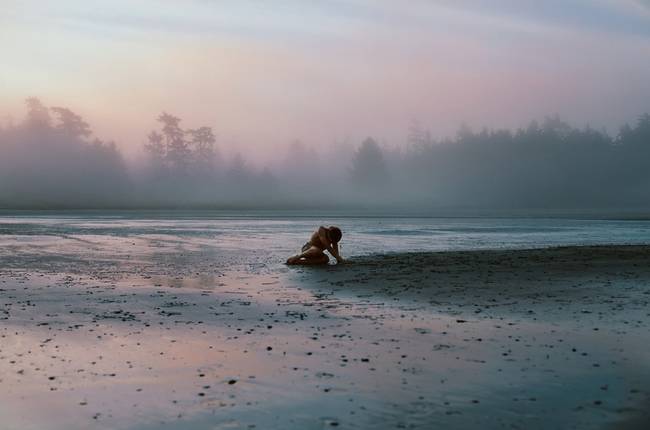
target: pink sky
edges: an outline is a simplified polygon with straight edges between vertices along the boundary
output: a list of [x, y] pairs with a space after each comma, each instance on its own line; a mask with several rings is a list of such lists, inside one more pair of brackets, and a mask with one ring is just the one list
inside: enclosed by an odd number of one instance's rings
[[417, 119], [437, 136], [452, 134], [463, 121], [475, 127], [518, 127], [533, 119], [556, 113], [578, 125], [607, 126], [611, 134], [616, 126], [650, 109], [650, 9], [645, 1], [576, 0], [537, 2], [497, 1], [425, 1], [351, 0], [258, 2], [251, 0], [211, 2], [203, 0], [81, 1], [44, 2], [4, 0], [0, 16], [0, 51], [4, 57], [0, 71], [0, 113], [20, 117], [25, 96], [39, 96], [46, 105], [65, 105], [86, 117], [99, 137], [115, 139], [128, 155], [135, 155], [161, 110], [181, 116], [186, 126], [213, 125], [223, 149], [256, 154], [260, 159], [272, 157], [295, 137], [319, 147], [346, 138], [355, 143], [368, 134], [393, 144], [403, 144], [411, 119]]

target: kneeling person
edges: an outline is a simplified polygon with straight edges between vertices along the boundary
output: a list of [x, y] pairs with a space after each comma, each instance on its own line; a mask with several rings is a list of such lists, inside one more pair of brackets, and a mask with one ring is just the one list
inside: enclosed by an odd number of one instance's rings
[[330, 253], [338, 262], [342, 264], [343, 260], [339, 253], [338, 244], [342, 237], [342, 231], [336, 226], [325, 227], [321, 226], [318, 230], [313, 233], [309, 241], [301, 249], [302, 252], [289, 258], [286, 263], [292, 265], [299, 264], [306, 265], [327, 264], [329, 260], [328, 256], [323, 252], [326, 251]]

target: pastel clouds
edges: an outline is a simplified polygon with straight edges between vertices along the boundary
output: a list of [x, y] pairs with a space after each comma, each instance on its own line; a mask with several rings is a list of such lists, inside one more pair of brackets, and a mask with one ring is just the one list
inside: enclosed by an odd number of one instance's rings
[[4, 59], [0, 74], [0, 113], [18, 111], [22, 98], [35, 94], [49, 103], [68, 105], [86, 116], [101, 136], [116, 138], [127, 151], [135, 152], [159, 110], [171, 110], [191, 123], [213, 124], [224, 145], [234, 145], [270, 157], [277, 147], [296, 137], [320, 145], [346, 137], [355, 140], [369, 134], [400, 144], [411, 118], [417, 118], [437, 135], [451, 134], [463, 120], [476, 126], [518, 126], [535, 117], [557, 113], [574, 122], [614, 127], [624, 120], [650, 109], [650, 16], [647, 1], [577, 0], [534, 2], [472, 0], [465, 2], [440, 1], [336, 0], [313, 2], [296, 1], [200, 1], [156, 0], [99, 2], [78, 0], [56, 2], [8, 1], [0, 15], [0, 46]]

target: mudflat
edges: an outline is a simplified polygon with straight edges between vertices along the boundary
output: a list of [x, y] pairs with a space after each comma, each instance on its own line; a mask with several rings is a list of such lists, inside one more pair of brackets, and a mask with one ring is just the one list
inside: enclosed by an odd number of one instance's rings
[[464, 313], [498, 313], [504, 316], [526, 316], [532, 320], [551, 320], [556, 317], [562, 320], [575, 313], [580, 314], [580, 318], [592, 313], [601, 319], [633, 315], [648, 316], [647, 302], [650, 298], [650, 246], [576, 246], [535, 249], [402, 253], [354, 258], [347, 264], [328, 268], [324, 271], [308, 270], [303, 282], [329, 282], [334, 289], [381, 294], [388, 297], [407, 298], [429, 303], [434, 311], [451, 314]]
[[0, 412], [3, 429], [106, 429], [323, 428], [646, 428], [650, 420], [650, 246], [572, 247], [520, 250], [407, 253], [353, 257], [342, 266], [288, 268], [272, 260], [245, 254], [217, 261], [203, 249], [173, 253], [124, 252], [123, 246], [117, 251], [36, 255], [24, 247], [3, 251], [0, 272]]

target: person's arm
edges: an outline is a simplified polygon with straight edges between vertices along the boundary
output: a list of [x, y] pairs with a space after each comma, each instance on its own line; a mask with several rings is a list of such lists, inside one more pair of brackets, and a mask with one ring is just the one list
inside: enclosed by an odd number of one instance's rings
[[325, 245], [326, 249], [325, 250], [329, 252], [339, 263], [344, 261], [341, 256], [340, 256], [337, 243], [331, 243], [331, 242], [327, 235], [327, 229], [321, 225], [318, 232], [321, 243]]
[[321, 226], [318, 231], [320, 242], [325, 246], [325, 250], [327, 251], [334, 257], [339, 261], [341, 260], [340, 256], [338, 252], [338, 244], [332, 244], [327, 234], [327, 230], [325, 227]]
[[332, 250], [331, 254], [335, 257], [338, 263], [342, 263], [343, 262], [343, 258], [340, 256], [339, 251], [338, 243], [333, 243], [332, 246]]

